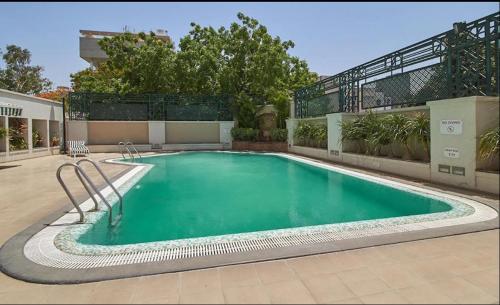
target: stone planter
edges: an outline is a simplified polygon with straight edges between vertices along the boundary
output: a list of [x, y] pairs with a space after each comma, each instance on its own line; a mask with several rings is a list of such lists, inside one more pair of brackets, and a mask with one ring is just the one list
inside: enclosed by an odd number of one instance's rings
[[261, 142], [241, 141], [232, 141], [232, 149], [238, 151], [261, 151], [284, 152], [288, 152], [288, 146], [286, 142]]

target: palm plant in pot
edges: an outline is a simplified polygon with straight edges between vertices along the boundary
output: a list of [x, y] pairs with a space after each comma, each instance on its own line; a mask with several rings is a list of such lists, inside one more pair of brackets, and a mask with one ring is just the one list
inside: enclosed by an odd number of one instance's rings
[[423, 146], [425, 153], [424, 161], [430, 161], [430, 119], [426, 114], [422, 113], [417, 113], [415, 117], [409, 120], [407, 124], [407, 131], [410, 137], [414, 137], [417, 141], [419, 143]]
[[381, 149], [384, 147], [388, 147], [387, 154], [390, 158], [393, 156], [392, 144], [393, 140], [393, 136], [389, 124], [389, 120], [385, 117], [378, 118], [377, 123], [377, 128], [371, 140], [376, 148], [376, 154], [381, 156]]
[[366, 149], [365, 154], [378, 154], [377, 133], [379, 129], [379, 121], [378, 116], [371, 111], [368, 112], [368, 113], [360, 118], [358, 122], [358, 127], [360, 130], [360, 135], [365, 143]]
[[342, 121], [340, 122], [341, 132], [340, 142], [344, 144], [348, 143], [352, 143], [356, 145], [357, 149], [356, 153], [361, 153], [363, 150], [362, 146], [363, 136], [361, 131], [359, 122], [359, 118], [355, 118], [357, 119]]
[[482, 160], [490, 158], [496, 154], [500, 153], [500, 127], [496, 127], [488, 131], [480, 136], [479, 151], [479, 155]]
[[391, 114], [386, 117], [386, 124], [387, 122], [386, 128], [388, 128], [388, 132], [392, 135], [392, 142], [400, 145], [403, 147], [404, 151], [402, 155], [402, 159], [407, 160], [411, 159], [412, 153], [411, 149], [409, 145], [408, 141], [410, 137], [409, 128], [409, 118], [402, 114]]

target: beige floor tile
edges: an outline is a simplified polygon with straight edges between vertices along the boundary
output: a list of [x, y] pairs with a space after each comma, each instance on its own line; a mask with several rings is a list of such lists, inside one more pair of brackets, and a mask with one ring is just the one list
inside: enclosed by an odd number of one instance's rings
[[497, 298], [490, 295], [485, 292], [476, 286], [465, 280], [461, 278], [454, 278], [448, 280], [436, 282], [432, 284], [442, 293], [453, 299], [455, 302], [460, 303], [468, 304], [473, 303], [477, 304], [480, 303], [492, 303], [498, 300]]
[[358, 298], [349, 298], [351, 299], [347, 299], [335, 301], [330, 302], [330, 304], [364, 304], [362, 300]]
[[371, 271], [369, 267], [363, 267], [361, 268], [343, 271], [338, 273], [337, 274], [341, 280], [345, 283], [357, 282], [372, 279], [377, 279], [377, 278], [376, 274]]
[[157, 275], [151, 276], [141, 277], [138, 282], [132, 298], [132, 303], [177, 303], [179, 300], [179, 288], [180, 284], [179, 275], [176, 273], [170, 273], [168, 274]]
[[283, 281], [270, 284], [264, 286], [268, 296], [273, 304], [315, 304], [315, 300], [307, 289], [300, 280], [295, 280], [291, 281]]
[[413, 304], [455, 304], [454, 300], [443, 293], [429, 284], [425, 284], [418, 286], [405, 288], [398, 290], [399, 294]]
[[407, 268], [405, 264], [401, 263], [388, 263], [380, 265], [375, 264], [370, 266], [370, 270], [380, 278], [390, 287], [394, 289], [402, 288], [421, 285], [426, 282], [419, 276], [412, 272]]
[[254, 265], [260, 279], [263, 284], [267, 284], [281, 281], [292, 280], [296, 279], [296, 276], [293, 270], [286, 264], [284, 260], [280, 260], [276, 261], [272, 261], [259, 263]]
[[462, 278], [483, 290], [487, 293], [498, 299], [499, 297], [499, 289], [500, 291], [499, 280], [498, 269], [491, 270], [486, 270], [462, 276]]
[[388, 256], [383, 252], [379, 250], [379, 247], [370, 247], [366, 248], [363, 248], [351, 251], [350, 251], [353, 255], [358, 257], [359, 260], [365, 263], [365, 265], [370, 264], [384, 263], [391, 259], [390, 258], [389, 256]]
[[264, 286], [258, 285], [252, 286], [245, 286], [224, 288], [223, 291], [225, 298], [226, 303], [231, 304], [270, 304], [270, 299], [263, 287]]
[[366, 304], [409, 304], [408, 300], [407, 300], [402, 296], [396, 292], [394, 291], [388, 291], [386, 292], [380, 293], [361, 297], [361, 300]]
[[352, 282], [347, 282], [346, 284], [349, 288], [349, 289], [353, 291], [356, 296], [364, 296], [384, 292], [390, 290], [390, 287], [382, 280], [377, 278], [375, 279], [369, 279], [360, 281]]
[[90, 303], [95, 303], [99, 304], [108, 303], [117, 304], [124, 303], [128, 303], [132, 302], [132, 298], [137, 288], [143, 288], [138, 285], [140, 278], [131, 278], [129, 279], [107, 281], [99, 282], [97, 287], [93, 291]]
[[475, 262], [471, 263], [465, 261], [459, 258], [455, 255], [450, 255], [442, 257], [436, 258], [433, 260], [433, 264], [437, 264], [446, 269], [450, 274], [455, 275], [462, 275], [479, 271], [483, 270], [483, 266], [478, 266]]
[[221, 267], [219, 270], [222, 286], [223, 288], [230, 287], [234, 287], [256, 285], [260, 285], [260, 280], [254, 266], [251, 264], [242, 264], [233, 266]]
[[318, 303], [328, 303], [341, 300], [348, 299], [356, 297], [351, 290], [334, 274], [326, 274], [324, 275], [320, 275], [308, 277], [302, 280], [305, 286], [306, 286], [314, 298]]
[[0, 293], [0, 302], [6, 304], [48, 304], [52, 303], [53, 299], [49, 301], [49, 287], [33, 287], [29, 288], [17, 289], [12, 291], [4, 292]]
[[314, 256], [308, 256], [304, 257], [296, 258], [286, 260], [287, 265], [299, 276], [302, 277], [320, 274], [324, 274], [326, 270], [322, 270], [317, 260]]
[[330, 261], [330, 265], [329, 270], [336, 273], [342, 271], [361, 268], [366, 266], [366, 263], [360, 259], [360, 257], [352, 253], [352, 251], [339, 251], [341, 252], [336, 252], [324, 255]]
[[454, 276], [453, 272], [447, 266], [442, 264], [443, 262], [443, 258], [432, 258], [428, 259], [421, 259], [415, 262], [408, 265], [408, 267], [411, 272], [427, 281], [432, 281], [443, 280], [448, 279]]
[[415, 259], [427, 259], [441, 256], [446, 255], [451, 253], [445, 248], [437, 246], [435, 242], [430, 242], [426, 240], [417, 241], [408, 243], [403, 243], [402, 246], [404, 250], [407, 254]]
[[180, 290], [181, 294], [188, 293], [202, 292], [208, 290], [221, 290], [221, 284], [219, 271], [216, 267], [211, 269], [197, 270], [194, 271], [184, 272], [180, 274]]
[[210, 289], [202, 292], [194, 293], [185, 293], [187, 294], [182, 293], [180, 297], [180, 303], [183, 304], [221, 304], [225, 302], [223, 294], [220, 289]]

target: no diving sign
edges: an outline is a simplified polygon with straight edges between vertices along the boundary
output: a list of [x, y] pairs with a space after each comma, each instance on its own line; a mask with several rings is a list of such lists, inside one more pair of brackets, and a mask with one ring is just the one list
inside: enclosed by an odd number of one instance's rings
[[447, 134], [458, 135], [462, 134], [463, 121], [459, 120], [441, 120], [440, 125], [440, 133], [443, 134]]

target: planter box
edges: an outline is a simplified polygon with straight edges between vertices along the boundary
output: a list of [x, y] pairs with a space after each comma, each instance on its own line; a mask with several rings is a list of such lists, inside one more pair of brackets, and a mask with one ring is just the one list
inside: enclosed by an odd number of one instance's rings
[[359, 154], [347, 153], [343, 152], [341, 156], [341, 162], [360, 167], [377, 170], [381, 171], [429, 181], [431, 178], [431, 172], [430, 163], [427, 163], [415, 161], [409, 161], [382, 157], [378, 157]]
[[289, 152], [295, 153], [297, 154], [306, 156], [319, 159], [324, 159], [324, 160], [328, 159], [328, 154], [327, 149], [314, 148], [310, 147], [302, 146], [294, 146], [296, 145], [289, 147]]
[[475, 175], [476, 177], [476, 189], [486, 192], [499, 195], [500, 191], [500, 173], [496, 172], [490, 172], [476, 171]]
[[286, 142], [261, 142], [241, 141], [232, 141], [232, 149], [239, 151], [262, 151], [283, 152], [288, 152], [288, 147]]

